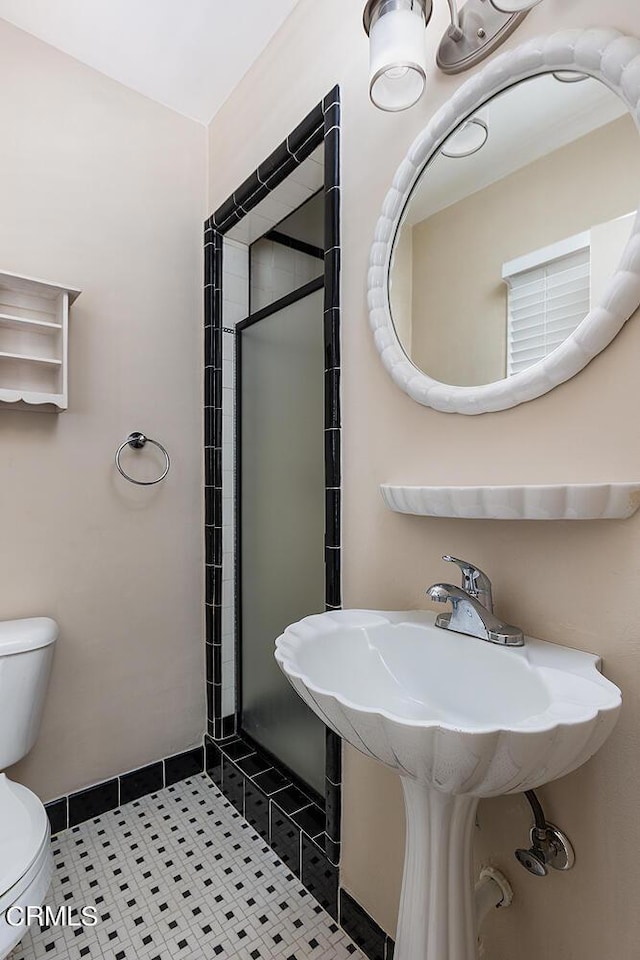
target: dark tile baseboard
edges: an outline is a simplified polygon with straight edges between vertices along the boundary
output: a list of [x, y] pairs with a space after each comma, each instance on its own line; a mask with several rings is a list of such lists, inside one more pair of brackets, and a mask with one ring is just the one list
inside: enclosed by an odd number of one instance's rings
[[355, 899], [342, 888], [340, 888], [340, 906], [339, 923], [354, 942], [370, 960], [393, 960], [395, 946], [394, 942], [360, 905]]
[[45, 808], [50, 822], [52, 834], [56, 834], [147, 795], [204, 771], [204, 747], [200, 746], [156, 762], [46, 804]]

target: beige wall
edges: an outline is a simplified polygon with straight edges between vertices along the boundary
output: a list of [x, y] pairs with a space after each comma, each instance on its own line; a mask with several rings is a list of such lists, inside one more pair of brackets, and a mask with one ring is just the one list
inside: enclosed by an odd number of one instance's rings
[[[501, 379], [506, 375], [507, 288], [501, 277], [504, 263], [631, 212], [638, 204], [638, 168], [640, 164], [640, 143], [633, 120], [629, 114], [524, 167], [492, 185], [443, 210], [413, 227], [413, 293], [414, 315], [411, 356], [416, 365], [435, 378], [449, 384], [475, 385]], [[608, 183], [608, 190], [594, 189], [594, 184]]]
[[[47, 799], [194, 745], [204, 729], [202, 624], [201, 431], [201, 224], [205, 213], [205, 128], [147, 100], [0, 20], [0, 269], [67, 283], [84, 291], [72, 310], [70, 345], [70, 410], [58, 415], [0, 409], [0, 618], [48, 614], [58, 619], [61, 629], [42, 733], [35, 749], [12, 773]], [[153, 489], [136, 488], [117, 477], [112, 459], [117, 446], [132, 429], [141, 429], [166, 444], [174, 464], [167, 482]]]
[[[640, 822], [636, 813], [640, 776], [640, 514], [627, 522], [549, 523], [466, 522], [405, 518], [385, 510], [377, 486], [384, 481], [443, 484], [467, 483], [619, 480], [637, 478], [640, 468], [635, 392], [640, 344], [638, 321], [630, 322], [610, 348], [574, 380], [541, 399], [504, 413], [474, 417], [443, 415], [418, 406], [396, 388], [383, 369], [369, 332], [366, 307], [366, 278], [370, 242], [385, 193], [408, 145], [440, 104], [466, 77], [443, 77], [431, 65], [427, 95], [415, 109], [396, 116], [377, 112], [367, 100], [367, 44], [361, 26], [362, 2], [303, 0], [211, 125], [210, 209], [222, 202], [336, 81], [343, 91], [344, 335], [345, 602], [350, 606], [367, 605], [401, 609], [425, 607], [424, 589], [446, 572], [439, 556], [446, 551], [473, 559], [493, 576], [500, 615], [539, 636], [604, 654], [606, 674], [623, 687], [627, 701], [618, 730], [596, 759], [571, 776], [540, 791], [551, 817], [568, 831], [578, 851], [575, 871], [543, 880], [531, 878], [513, 861], [513, 850], [526, 840], [531, 815], [522, 796], [481, 804], [478, 855], [502, 866], [513, 881], [517, 900], [512, 909], [494, 915], [486, 925], [487, 955], [496, 960], [560, 957], [564, 960], [596, 960], [637, 955], [640, 921], [633, 894], [640, 886]], [[347, 749], [345, 766], [343, 882], [391, 933], [394, 929], [402, 857], [403, 817], [397, 777]], [[544, 31], [604, 23], [640, 34], [637, 0], [564, 0], [545, 0], [507, 43], [512, 46]], [[436, 4], [428, 35], [432, 48], [445, 27], [446, 4]]]

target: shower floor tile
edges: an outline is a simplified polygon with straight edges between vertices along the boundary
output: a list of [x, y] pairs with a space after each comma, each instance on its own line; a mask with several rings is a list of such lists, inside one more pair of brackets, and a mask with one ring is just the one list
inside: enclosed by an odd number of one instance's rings
[[33, 928], [11, 955], [9, 960], [204, 960], [365, 960], [361, 952], [203, 773], [53, 837], [54, 879], [46, 902], [55, 910], [66, 905], [78, 913], [83, 907], [96, 906], [100, 919], [96, 926]]

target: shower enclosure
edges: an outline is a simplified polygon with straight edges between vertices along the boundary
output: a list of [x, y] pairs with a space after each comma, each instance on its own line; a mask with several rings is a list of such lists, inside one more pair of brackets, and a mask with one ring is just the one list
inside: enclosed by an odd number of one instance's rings
[[[341, 743], [298, 698], [279, 671], [274, 657], [275, 639], [287, 625], [307, 615], [341, 607], [340, 218], [340, 94], [335, 87], [205, 223], [205, 456], [207, 733], [226, 755], [220, 785], [226, 795], [275, 848], [280, 831], [301, 831], [299, 871], [306, 877], [321, 846], [332, 869], [340, 860]], [[278, 793], [287, 783], [302, 788], [304, 809], [288, 818], [278, 806]]]

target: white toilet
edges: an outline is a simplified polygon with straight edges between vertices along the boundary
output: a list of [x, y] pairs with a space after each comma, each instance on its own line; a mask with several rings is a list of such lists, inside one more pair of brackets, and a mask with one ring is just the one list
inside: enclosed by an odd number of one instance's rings
[[[0, 960], [4, 959], [27, 932], [27, 922], [14, 927], [7, 919], [7, 910], [12, 921], [20, 919], [22, 911], [16, 908], [42, 905], [51, 881], [52, 869], [49, 822], [43, 804], [30, 790], [8, 779], [5, 773], [0, 773]], [[55, 642], [58, 635], [57, 623], [47, 617], [0, 622], [0, 771], [22, 759], [33, 747], [39, 730]]]

